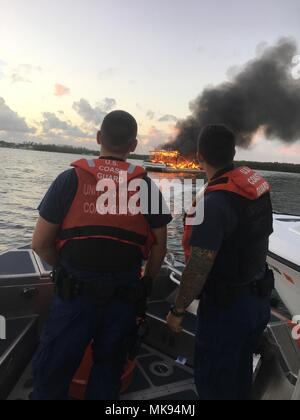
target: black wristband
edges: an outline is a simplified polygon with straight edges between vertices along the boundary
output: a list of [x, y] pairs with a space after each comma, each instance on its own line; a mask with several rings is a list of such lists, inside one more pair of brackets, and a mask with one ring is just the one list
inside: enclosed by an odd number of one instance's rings
[[175, 305], [173, 306], [172, 306], [170, 311], [173, 316], [177, 318], [182, 318], [184, 317], [186, 312], [185, 311], [183, 312], [178, 312]]

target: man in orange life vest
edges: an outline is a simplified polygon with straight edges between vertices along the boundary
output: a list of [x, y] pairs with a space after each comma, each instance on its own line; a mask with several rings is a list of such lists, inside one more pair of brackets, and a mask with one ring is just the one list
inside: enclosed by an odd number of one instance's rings
[[207, 173], [208, 183], [204, 195], [204, 222], [199, 225], [186, 224], [184, 239], [184, 245], [187, 262], [179, 292], [175, 304], [167, 318], [169, 327], [177, 333], [181, 332], [185, 311], [194, 300], [200, 297], [197, 326], [195, 356], [195, 380], [200, 400], [242, 400], [251, 398], [253, 371], [253, 354], [257, 348], [263, 332], [270, 318], [270, 298], [274, 285], [274, 278], [266, 264], [269, 237], [273, 230], [272, 208], [269, 184], [258, 174], [247, 167], [235, 168], [233, 162], [235, 154], [235, 135], [224, 125], [213, 125], [204, 128], [199, 137], [199, 157]]
[[[39, 348], [33, 361], [34, 379], [33, 400], [66, 400], [71, 382], [80, 364], [87, 347], [93, 341], [94, 364], [88, 384], [86, 398], [92, 400], [113, 400], [119, 398], [123, 370], [128, 352], [128, 344], [136, 332], [140, 298], [145, 302], [145, 285], [149, 286], [159, 271], [166, 253], [167, 227], [172, 218], [165, 210], [166, 206], [160, 193], [157, 195], [164, 210], [161, 214], [136, 214], [124, 211], [98, 212], [97, 200], [102, 196], [98, 191], [99, 180], [111, 180], [116, 190], [121, 190], [122, 176], [129, 182], [136, 179], [140, 185], [144, 180], [150, 189], [155, 187], [143, 168], [126, 163], [126, 159], [137, 147], [137, 123], [131, 115], [123, 111], [114, 111], [105, 117], [97, 138], [101, 151], [100, 158], [95, 160], [80, 160], [72, 164], [73, 168], [60, 175], [53, 184], [39, 207], [40, 215], [33, 238], [32, 247], [42, 259], [56, 268], [54, 275], [56, 294], [50, 314], [43, 331]], [[145, 277], [141, 280], [142, 260], [148, 260], [145, 271]]]

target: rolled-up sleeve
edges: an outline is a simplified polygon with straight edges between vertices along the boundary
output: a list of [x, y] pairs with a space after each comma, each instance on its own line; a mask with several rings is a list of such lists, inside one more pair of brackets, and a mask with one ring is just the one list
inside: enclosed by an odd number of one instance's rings
[[41, 202], [38, 208], [39, 213], [41, 217], [50, 223], [61, 225], [65, 217], [71, 206], [76, 194], [78, 182], [77, 180], [77, 176], [74, 170], [65, 171], [65, 172], [58, 176], [49, 189]]
[[218, 252], [220, 249], [224, 240], [234, 230], [237, 225], [237, 216], [233, 207], [232, 206], [230, 198], [223, 192], [216, 192], [210, 194], [205, 197], [204, 206], [204, 220], [202, 224], [193, 227], [192, 235], [190, 241], [190, 246]]

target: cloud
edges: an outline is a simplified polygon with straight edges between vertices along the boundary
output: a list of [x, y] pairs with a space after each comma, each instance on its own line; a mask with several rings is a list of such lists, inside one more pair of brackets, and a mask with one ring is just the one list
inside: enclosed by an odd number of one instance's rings
[[54, 95], [58, 97], [62, 97], [62, 96], [70, 94], [70, 89], [67, 87], [61, 84], [57, 83], [54, 87]]
[[18, 82], [25, 83], [32, 83], [32, 82], [31, 78], [35, 76], [37, 74], [41, 74], [43, 70], [42, 67], [38, 66], [34, 66], [30, 64], [19, 64], [17, 67], [12, 70], [10, 78], [12, 83], [20, 83]]
[[98, 107], [103, 109], [106, 112], [108, 112], [112, 110], [117, 104], [116, 100], [112, 98], [105, 98], [102, 103], [97, 103], [97, 105]]
[[109, 78], [114, 77], [118, 69], [113, 67], [112, 67], [101, 70], [98, 74], [98, 77], [100, 80]]
[[169, 114], [167, 114], [163, 116], [159, 119], [159, 122], [178, 122], [178, 118], [176, 116]]
[[146, 113], [146, 117], [150, 119], [151, 120], [153, 120], [155, 117], [155, 112], [150, 110]]
[[154, 149], [166, 141], [168, 137], [168, 133], [162, 130], [160, 130], [155, 126], [151, 126], [146, 134], [142, 135], [140, 135], [141, 142], [144, 147], [145, 145], [148, 150]]
[[173, 141], [176, 135], [176, 130], [173, 124], [164, 129], [159, 129], [153, 124], [146, 132], [139, 136], [140, 141], [138, 151], [140, 153], [148, 153], [148, 152], [158, 148], [161, 148], [163, 144]]
[[281, 157], [281, 159], [286, 159], [290, 162], [296, 162], [300, 163], [300, 146], [299, 144], [295, 144], [293, 145], [285, 145], [278, 148], [278, 155], [282, 156]]
[[1, 96], [0, 98], [0, 131], [3, 131], [13, 133], [33, 133], [36, 131], [34, 128], [30, 128], [27, 124], [24, 118], [21, 117], [8, 106], [5, 101]]
[[261, 138], [259, 140], [255, 141], [249, 149], [238, 149], [237, 160], [263, 161], [283, 162], [292, 163], [300, 163], [300, 144], [288, 145], [283, 144], [279, 141], [272, 141]]
[[66, 137], [66, 136], [78, 138], [92, 138], [95, 137], [85, 132], [80, 128], [72, 124], [57, 117], [55, 113], [45, 112], [43, 115], [43, 120], [41, 123], [44, 135], [54, 134], [59, 135]]
[[60, 119], [54, 113], [48, 112], [44, 112], [43, 115], [44, 120], [41, 122], [44, 132], [48, 132], [52, 130], [64, 130], [62, 131], [68, 130], [69, 126], [67, 122]]
[[31, 78], [35, 76], [37, 74], [41, 74], [43, 69], [39, 66], [32, 65], [28, 64], [21, 64], [12, 70], [10, 78], [12, 83], [20, 83], [18, 82], [25, 83], [32, 83], [32, 82]]
[[107, 114], [110, 111], [117, 105], [116, 100], [111, 98], [105, 98], [102, 103], [97, 103], [94, 109], [87, 100], [82, 98], [81, 100], [73, 103], [73, 108], [85, 121], [89, 123], [93, 123], [97, 125], [100, 125]]
[[[20, 64], [16, 66], [12, 67], [7, 63], [0, 59], [0, 79], [6, 77], [10, 80], [12, 84], [19, 83], [32, 83], [32, 78], [38, 74], [42, 74], [42, 67], [28, 64]], [[6, 66], [5, 72], [3, 71]]]
[[14, 83], [22, 82], [25, 83], [31, 83], [33, 82], [29, 79], [24, 77], [20, 74], [16, 73], [12, 73], [11, 78], [11, 82]]
[[42, 67], [38, 66], [34, 66], [30, 64], [19, 64], [17, 67], [12, 70], [10, 77], [12, 83], [32, 83], [32, 77], [33, 77], [37, 74], [41, 74], [42, 72]]

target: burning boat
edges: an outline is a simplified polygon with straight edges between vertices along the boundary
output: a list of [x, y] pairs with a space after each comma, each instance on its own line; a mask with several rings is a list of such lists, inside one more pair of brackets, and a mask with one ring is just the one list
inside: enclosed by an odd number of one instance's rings
[[150, 153], [150, 160], [144, 162], [144, 166], [148, 171], [153, 172], [176, 173], [184, 173], [197, 174], [204, 171], [201, 166], [196, 160], [190, 160], [185, 158], [181, 155], [179, 151], [157, 150]]

